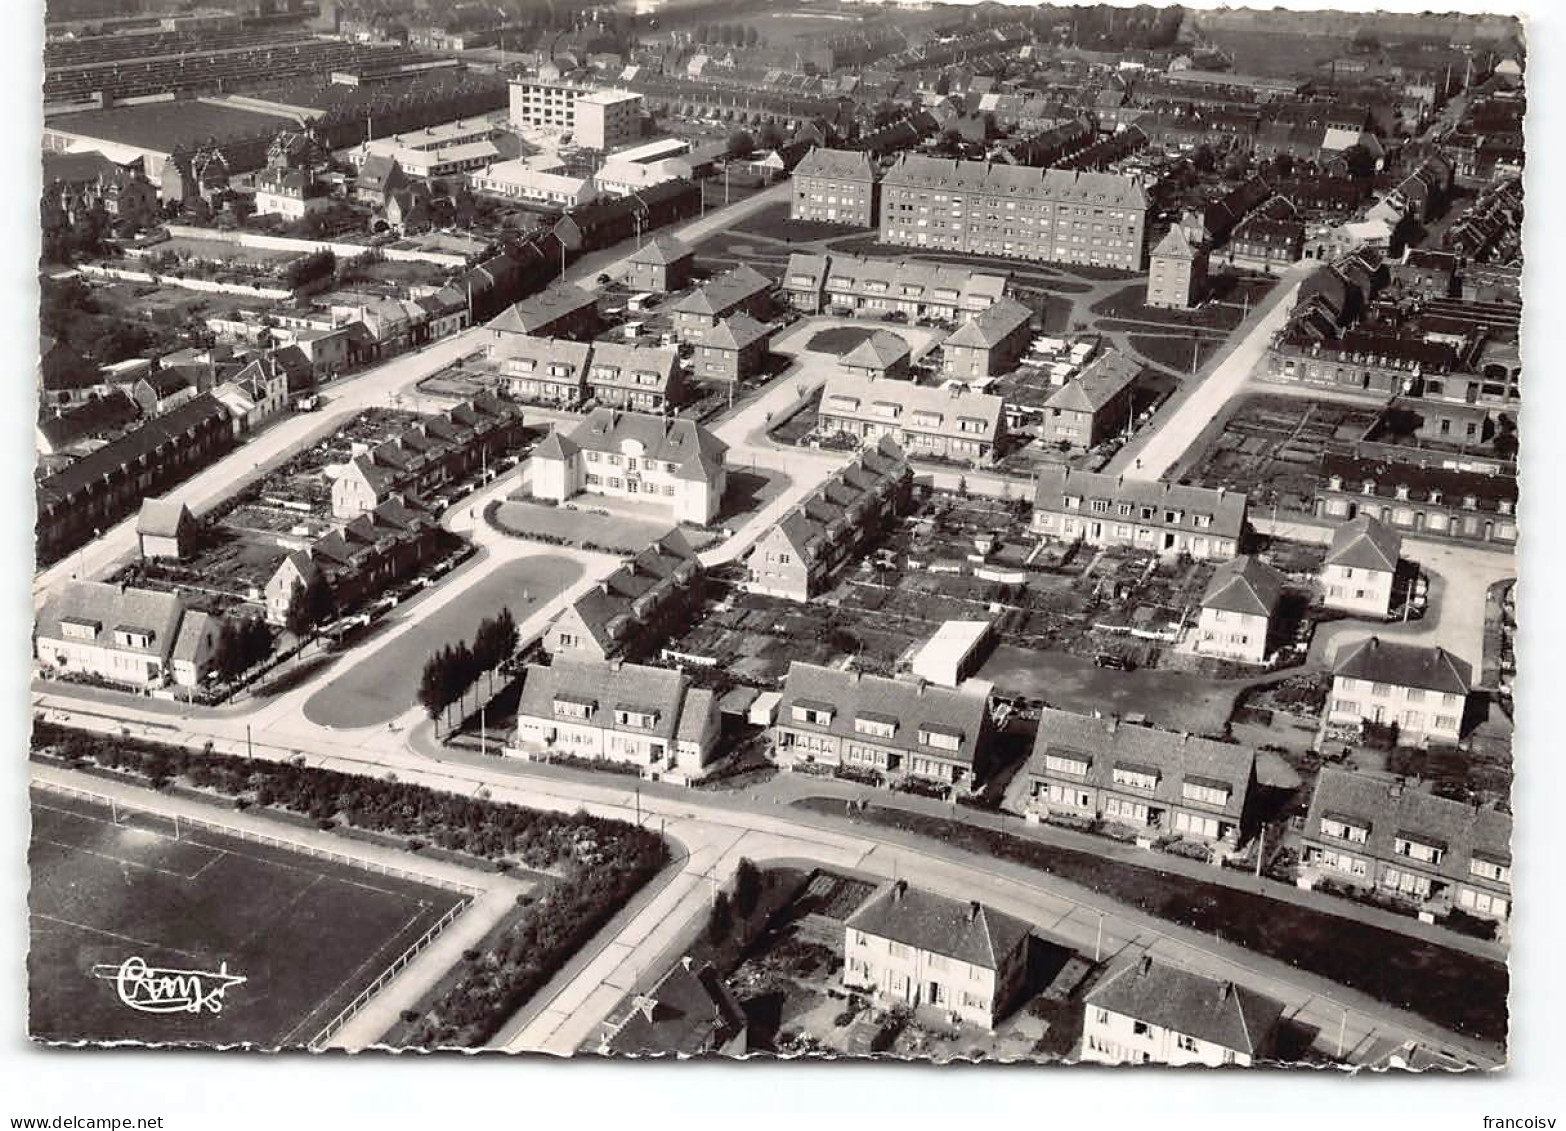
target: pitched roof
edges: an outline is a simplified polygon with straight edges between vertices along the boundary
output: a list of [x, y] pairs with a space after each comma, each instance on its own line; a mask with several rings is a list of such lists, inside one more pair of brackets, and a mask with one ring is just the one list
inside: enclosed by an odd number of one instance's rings
[[1020, 195], [1041, 200], [1143, 210], [1149, 206], [1146, 189], [1138, 179], [1113, 173], [1038, 168], [934, 157], [916, 154], [902, 154], [883, 178], [883, 186], [965, 191], [992, 196]]
[[561, 284], [547, 289], [517, 302], [489, 323], [491, 329], [516, 333], [537, 334], [559, 320], [597, 306], [597, 297], [571, 284]]
[[1333, 676], [1366, 680], [1375, 683], [1466, 696], [1472, 684], [1471, 665], [1439, 647], [1426, 647], [1381, 640], [1373, 635], [1343, 648], [1336, 658]]
[[1128, 964], [1089, 992], [1085, 1000], [1086, 1007], [1104, 1009], [1252, 1056], [1267, 1049], [1269, 1037], [1281, 1019], [1284, 1004], [1235, 982], [1219, 981], [1144, 957]]
[[1318, 487], [1336, 477], [1342, 480], [1341, 490], [1359, 491], [1364, 483], [1371, 483], [1373, 497], [1396, 499], [1399, 487], [1408, 488], [1408, 502], [1439, 502], [1454, 508], [1467, 497], [1473, 497], [1478, 512], [1496, 514], [1504, 506], [1514, 508], [1519, 493], [1516, 476], [1466, 471], [1394, 461], [1382, 461], [1329, 452], [1322, 457]]
[[1020, 301], [1007, 297], [1002, 297], [990, 306], [965, 322], [943, 341], [943, 346], [962, 346], [989, 348], [1004, 342], [1020, 329], [1029, 326], [1034, 312]]
[[[816, 556], [820, 544], [849, 529], [862, 518], [866, 500], [882, 496], [913, 476], [903, 450], [889, 437], [883, 435], [873, 447], [861, 451], [851, 464], [837, 472], [826, 482], [795, 505], [779, 519], [775, 527], [803, 562]], [[757, 553], [763, 542], [758, 540], [747, 553]]]
[[989, 970], [999, 970], [1006, 959], [1027, 942], [1032, 925], [978, 902], [963, 902], [898, 881], [885, 885], [846, 920], [845, 927]]
[[1050, 396], [1045, 403], [1046, 407], [1077, 411], [1096, 412], [1112, 401], [1139, 378], [1143, 367], [1117, 351], [1111, 349], [1105, 351], [1078, 374]]
[[[1248, 500], [1245, 492], [1170, 483], [1160, 480], [1133, 479], [1109, 474], [1070, 469], [1056, 465], [1041, 469], [1038, 474], [1035, 508], [1053, 513], [1067, 511], [1066, 496], [1151, 507], [1155, 513], [1153, 521], [1161, 525], [1203, 531], [1211, 536], [1238, 539], [1245, 520]], [[1184, 515], [1178, 522], [1164, 522], [1165, 511], [1174, 511]], [[1207, 527], [1197, 527], [1196, 516], [1207, 516], [1212, 520]]]
[[794, 171], [795, 178], [813, 176], [849, 180], [871, 181], [875, 179], [876, 169], [871, 157], [866, 152], [833, 149], [818, 146], [810, 151], [799, 163]]
[[[678, 352], [672, 347], [655, 347], [613, 342], [598, 342], [593, 345], [586, 380], [591, 387], [625, 388], [640, 392], [656, 389], [659, 393], [667, 393], [673, 385], [678, 364]], [[657, 380], [656, 386], [648, 385], [637, 379], [649, 375]]]
[[693, 249], [687, 244], [673, 236], [666, 234], [659, 234], [649, 240], [629, 257], [630, 262], [638, 264], [655, 265], [670, 265], [681, 261], [694, 255]]
[[715, 277], [700, 287], [676, 301], [670, 308], [673, 312], [698, 314], [715, 317], [728, 313], [758, 294], [769, 292], [774, 286], [773, 281], [748, 265], [743, 264], [730, 271]]
[[193, 521], [190, 511], [184, 503], [174, 499], [149, 497], [143, 500], [138, 516], [137, 525], [138, 534], [168, 537], [177, 537], [186, 524]]
[[[903, 680], [797, 662], [791, 662], [784, 684], [780, 717], [790, 727], [835, 735], [852, 741], [858, 733], [854, 720], [861, 716], [896, 721], [893, 735], [876, 737], [880, 745], [902, 748], [919, 755], [973, 766], [987, 718], [988, 696], [983, 691], [939, 687], [921, 681]], [[831, 705], [830, 720], [825, 723], [804, 722], [790, 717], [794, 705]], [[928, 738], [937, 734], [957, 740], [956, 749], [947, 749], [928, 742]]]
[[1220, 564], [1202, 597], [1201, 607], [1254, 616], [1271, 617], [1276, 610], [1283, 591], [1285, 577], [1276, 568], [1251, 555], [1244, 555]]
[[39, 638], [63, 639], [62, 623], [66, 621], [96, 626], [97, 633], [111, 633], [120, 628], [130, 629], [149, 637], [146, 647], [116, 644], [119, 649], [167, 657], [175, 643], [178, 626], [185, 609], [177, 594], [92, 581], [71, 581], [46, 602], [38, 617], [36, 633]]
[[910, 350], [907, 342], [900, 336], [884, 330], [877, 330], [858, 344], [839, 360], [842, 365], [875, 369], [885, 369], [909, 358]]
[[1401, 535], [1369, 514], [1361, 514], [1351, 521], [1341, 524], [1335, 529], [1325, 564], [1395, 573], [1400, 556]]
[[1151, 253], [1154, 258], [1168, 258], [1190, 260], [1196, 257], [1197, 251], [1180, 224], [1173, 225]]
[[[822, 414], [863, 418], [869, 414], [868, 405], [891, 404], [895, 411], [888, 419], [907, 431], [938, 433], [969, 440], [993, 443], [999, 432], [1004, 401], [1000, 397], [966, 390], [961, 384], [948, 388], [839, 372], [829, 377], [822, 401]], [[963, 420], [976, 420], [981, 424], [977, 431], [965, 431], [960, 427]]]
[[[1216, 741], [1188, 734], [1071, 713], [1046, 706], [1042, 713], [1026, 771], [1028, 775], [1058, 779], [1062, 776], [1048, 769], [1048, 756], [1063, 756], [1087, 763], [1086, 773], [1073, 778], [1079, 785], [1086, 781], [1108, 790], [1124, 792], [1126, 788], [1113, 782], [1116, 767], [1132, 767], [1150, 773], [1157, 779], [1151, 797], [1167, 803], [1210, 809], [1236, 820], [1241, 818], [1255, 762], [1255, 751], [1247, 746]], [[1230, 789], [1224, 803], [1197, 802], [1184, 797], [1183, 784], [1190, 779], [1224, 783]]]
[[742, 310], [721, 319], [703, 335], [701, 343], [703, 347], [733, 350], [741, 350], [760, 340], [769, 338], [772, 332], [769, 326], [758, 321]]
[[570, 607], [582, 628], [592, 636], [605, 655], [613, 655], [622, 650], [639, 623], [638, 616], [648, 598], [656, 602], [700, 574], [700, 560], [687, 539], [675, 528], [640, 551], [596, 585], [583, 592]]
[[[556, 704], [562, 701], [589, 707], [592, 722], [607, 728], [638, 733], [673, 742], [679, 721], [680, 708], [687, 686], [685, 677], [680, 671], [634, 664], [559, 659], [549, 666], [529, 665], [517, 710], [517, 717], [553, 719], [572, 717], [557, 713]], [[620, 708], [653, 716], [652, 724], [646, 727], [617, 722], [613, 713]]]
[[199, 655], [206, 633], [219, 627], [219, 619], [199, 610], [189, 610], [182, 616], [170, 659], [177, 661], [194, 661]]
[[705, 427], [685, 418], [668, 419], [652, 414], [622, 411], [601, 406], [589, 413], [571, 432], [569, 437], [580, 449], [604, 452], [618, 452], [625, 441], [635, 441], [641, 445], [645, 457], [675, 464], [680, 467], [694, 463], [713, 465], [720, 463], [728, 447]]
[[622, 1019], [608, 1022], [609, 1035], [606, 1042], [609, 1052], [622, 1055], [660, 1055], [692, 1056], [717, 1050], [746, 1027], [745, 1013], [716, 970], [709, 964], [695, 969], [688, 959], [673, 965], [647, 993], [634, 995]]
[[186, 431], [207, 427], [214, 419], [227, 424], [230, 419], [229, 410], [209, 394], [202, 394], [167, 413], [150, 419], [123, 437], [83, 457], [57, 472], [39, 481], [39, 490], [45, 494], [66, 498], [143, 457], [152, 457], [159, 448], [184, 443]]

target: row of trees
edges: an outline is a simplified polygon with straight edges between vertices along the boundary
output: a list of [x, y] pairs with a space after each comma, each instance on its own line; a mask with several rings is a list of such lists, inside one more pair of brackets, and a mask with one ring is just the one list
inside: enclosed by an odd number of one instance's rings
[[214, 645], [213, 660], [214, 668], [222, 681], [230, 682], [267, 658], [272, 652], [272, 635], [264, 621], [258, 617], [226, 618], [222, 624]]
[[471, 644], [466, 641], [446, 646], [429, 657], [424, 666], [418, 690], [418, 699], [432, 720], [438, 720], [451, 705], [461, 702], [482, 676], [488, 678], [488, 692], [493, 695], [493, 675], [495, 670], [515, 652], [520, 639], [518, 627], [509, 608], [503, 608], [499, 614], [480, 623]]
[[752, 24], [710, 24], [702, 23], [695, 29], [695, 40], [699, 44], [752, 48], [758, 45], [760, 39], [758, 31]]

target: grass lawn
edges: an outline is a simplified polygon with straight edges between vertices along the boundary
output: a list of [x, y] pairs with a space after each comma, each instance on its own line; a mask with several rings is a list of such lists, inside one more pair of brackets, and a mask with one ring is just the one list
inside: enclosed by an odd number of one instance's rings
[[392, 719], [415, 704], [415, 693], [425, 660], [443, 646], [471, 639], [480, 622], [509, 605], [519, 625], [539, 604], [546, 603], [580, 577], [583, 568], [574, 560], [556, 555], [542, 554], [498, 566], [472, 583], [454, 582], [467, 585], [464, 593], [338, 675], [305, 702], [304, 716], [321, 725], [346, 728], [370, 726]]
[[[1337, 916], [1181, 876], [1042, 843], [946, 818], [871, 804], [858, 815], [870, 823], [933, 838], [974, 853], [1009, 860], [1082, 885], [1155, 916], [1244, 947], [1417, 1014], [1455, 1032], [1500, 1044], [1506, 1040], [1508, 974], [1504, 965]], [[812, 811], [842, 815], [842, 799], [814, 797], [792, 803]]]
[[873, 329], [845, 326], [838, 326], [814, 333], [806, 344], [806, 348], [813, 351], [829, 353], [841, 356], [849, 352], [875, 333]]
[[[33, 794], [32, 819], [29, 981], [30, 1033], [44, 1039], [298, 1046], [309, 1040], [460, 898], [455, 893], [203, 830], [182, 829], [178, 840], [163, 819], [122, 813], [117, 825], [106, 808], [40, 791]], [[246, 980], [227, 991], [221, 1012], [144, 1013], [122, 1006], [111, 983], [93, 975], [94, 966], [116, 966], [135, 955], [154, 967], [215, 971], [222, 965]]]
[[543, 535], [577, 545], [588, 543], [638, 550], [661, 537], [677, 525], [672, 516], [659, 519], [653, 509], [648, 518], [638, 519], [615, 513], [607, 514], [593, 513], [587, 509], [602, 503], [612, 504], [618, 501], [583, 496], [576, 500], [582, 507], [551, 506], [519, 499], [504, 501], [495, 512], [496, 526], [509, 533]]
[[[1102, 318], [1107, 318], [1156, 323], [1176, 329], [1187, 327], [1200, 327], [1225, 331], [1232, 330], [1242, 320], [1242, 306], [1214, 303], [1192, 310], [1180, 310], [1149, 306], [1143, 301], [1146, 294], [1145, 284], [1138, 282], [1116, 291], [1092, 306], [1091, 313]], [[1115, 322], [1102, 327], [1110, 329], [1137, 329], [1135, 326], [1122, 327]]]
[[1185, 336], [1153, 336], [1133, 334], [1128, 338], [1130, 347], [1145, 358], [1182, 373], [1193, 372], [1193, 353], [1195, 357], [1195, 369], [1199, 369], [1216, 351], [1222, 343], [1222, 339], [1206, 336], [1199, 337]]
[[870, 230], [853, 224], [797, 220], [790, 218], [790, 203], [781, 201], [770, 204], [735, 224], [731, 230], [766, 237], [788, 243], [807, 243], [866, 232]]

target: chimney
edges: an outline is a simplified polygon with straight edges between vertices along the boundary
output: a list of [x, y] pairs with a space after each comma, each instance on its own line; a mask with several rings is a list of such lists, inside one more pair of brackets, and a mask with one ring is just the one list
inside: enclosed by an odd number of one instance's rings
[[967, 914], [967, 920], [970, 924], [976, 921], [981, 911], [981, 904], [977, 901], [970, 901]]
[[681, 964], [684, 969], [688, 971], [693, 968], [693, 959], [688, 955], [681, 958]]
[[907, 889], [907, 884], [906, 880], [898, 879], [893, 886], [893, 901], [900, 903], [903, 899]]
[[1226, 981], [1220, 985], [1218, 996], [1220, 1003], [1224, 1003], [1229, 1001], [1234, 997], [1235, 987], [1232, 982]]
[[1144, 954], [1138, 964], [1138, 971], [1139, 975], [1150, 975], [1153, 964], [1153, 960], [1150, 954]]
[[1107, 724], [1107, 732], [1112, 735], [1117, 732], [1118, 724], [1118, 714], [1111, 714], [1108, 719]]

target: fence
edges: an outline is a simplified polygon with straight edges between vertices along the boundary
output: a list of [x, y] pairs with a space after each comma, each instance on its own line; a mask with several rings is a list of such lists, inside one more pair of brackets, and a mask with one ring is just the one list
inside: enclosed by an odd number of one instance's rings
[[292, 301], [295, 296], [294, 290], [251, 284], [228, 283], [196, 278], [183, 278], [171, 275], [155, 275], [149, 272], [107, 267], [95, 264], [82, 264], [77, 268], [83, 275], [161, 286], [167, 286], [207, 293], [219, 293], [282, 301]]
[[166, 227], [170, 236], [208, 242], [228, 243], [243, 247], [306, 252], [329, 250], [340, 259], [353, 259], [377, 249], [388, 261], [425, 262], [444, 267], [465, 267], [469, 259], [463, 254], [414, 248], [381, 246], [325, 240], [316, 240], [279, 236], [257, 232], [217, 229], [171, 224]]
[[168, 817], [177, 817], [182, 826], [206, 829], [210, 831], [387, 876], [437, 887], [459, 894], [470, 900], [482, 894], [484, 889], [442, 876], [392, 865], [375, 859], [321, 847], [302, 840], [253, 830], [240, 823], [230, 823], [177, 813], [173, 806], [160, 806], [128, 802], [114, 795], [35, 776], [31, 779], [35, 786], [102, 805]]
[[415, 942], [382, 971], [380, 975], [324, 1026], [307, 1044], [310, 1049], [319, 1050], [349, 1022], [383, 988], [462, 914], [471, 906], [471, 900], [464, 900], [452, 907]]

